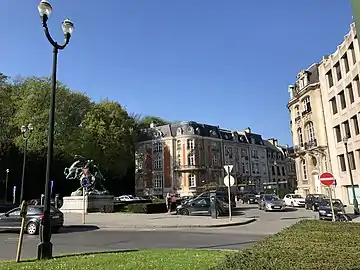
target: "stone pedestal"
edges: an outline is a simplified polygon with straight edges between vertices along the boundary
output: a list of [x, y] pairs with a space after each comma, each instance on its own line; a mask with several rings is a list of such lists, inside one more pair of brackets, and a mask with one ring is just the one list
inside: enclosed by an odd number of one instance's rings
[[[110, 195], [86, 195], [85, 198], [85, 211], [86, 213], [95, 212], [99, 212], [103, 211], [105, 205], [109, 206], [110, 210], [111, 213], [113, 211], [114, 201], [113, 203], [114, 196]], [[67, 213], [82, 213], [83, 211], [83, 196], [69, 196], [63, 198], [63, 205], [60, 209], [62, 212]]]

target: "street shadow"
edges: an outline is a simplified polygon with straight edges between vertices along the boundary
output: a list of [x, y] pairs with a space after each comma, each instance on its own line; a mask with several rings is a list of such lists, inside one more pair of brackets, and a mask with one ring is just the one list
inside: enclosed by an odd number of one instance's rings
[[299, 210], [298, 208], [285, 208], [284, 212], [295, 212]]
[[98, 230], [101, 229], [97, 226], [93, 225], [70, 225], [68, 226], [64, 226], [60, 228], [59, 232], [55, 233], [58, 234], [70, 233], [81, 232], [85, 232]]
[[250, 244], [254, 244], [258, 242], [258, 240], [249, 240], [251, 241], [240, 242], [228, 244], [211, 245], [207, 246], [201, 246], [196, 248], [199, 249], [203, 249], [218, 248], [222, 247], [222, 248], [234, 246]]
[[257, 204], [251, 205], [244, 204], [246, 205], [242, 206], [238, 206], [234, 209], [238, 209], [243, 211], [250, 210], [254, 210], [258, 208], [258, 205]]

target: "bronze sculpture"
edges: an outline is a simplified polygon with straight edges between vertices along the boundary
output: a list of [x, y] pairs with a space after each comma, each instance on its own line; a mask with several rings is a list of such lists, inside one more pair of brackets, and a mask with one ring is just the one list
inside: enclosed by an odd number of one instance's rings
[[110, 193], [104, 188], [103, 183], [105, 180], [98, 167], [95, 163], [94, 165], [94, 160], [89, 160], [79, 155], [75, 155], [76, 160], [69, 168], [65, 168], [64, 172], [66, 179], [79, 180], [81, 186], [77, 190], [71, 193], [71, 196], [83, 196], [83, 191], [82, 182], [84, 178], [88, 178], [88, 185], [86, 189], [86, 195], [107, 195]]

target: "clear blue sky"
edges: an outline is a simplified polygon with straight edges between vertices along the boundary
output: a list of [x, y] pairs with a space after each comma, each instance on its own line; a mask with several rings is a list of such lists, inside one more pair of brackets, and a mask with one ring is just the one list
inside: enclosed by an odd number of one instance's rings
[[[76, 28], [69, 46], [59, 55], [58, 78], [72, 89], [84, 92], [96, 101], [107, 98], [118, 101], [130, 111], [145, 115], [155, 115], [170, 120], [192, 120], [241, 131], [249, 125], [254, 132], [263, 134], [264, 138], [277, 137], [282, 144], [291, 143], [289, 127], [289, 115], [286, 106], [289, 96], [286, 87], [294, 82], [297, 72], [309, 66], [312, 62], [321, 60], [322, 56], [333, 52], [342, 41], [352, 21], [350, 0], [304, 0], [300, 1], [286, 0], [181, 0], [176, 1], [160, 0], [110, 0], [104, 1], [86, 0], [52, 0], [53, 10], [49, 23], [53, 36], [62, 41], [61, 22], [66, 16], [73, 20]], [[0, 0], [0, 24], [3, 30], [0, 45], [0, 71], [11, 76], [49, 76], [51, 72], [51, 48], [44, 35], [37, 9], [38, 0], [17, 1], [13, 0]]]

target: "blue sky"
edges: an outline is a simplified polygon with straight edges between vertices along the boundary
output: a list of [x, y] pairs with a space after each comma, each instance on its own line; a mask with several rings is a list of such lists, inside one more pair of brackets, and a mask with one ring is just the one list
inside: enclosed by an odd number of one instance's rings
[[[184, 0], [180, 1], [154, 0], [110, 0], [106, 1], [84, 0], [52, 0], [53, 12], [49, 20], [49, 25], [55, 39], [62, 40], [61, 21], [67, 17], [73, 20], [76, 28], [69, 46], [59, 54], [58, 79], [74, 90], [84, 92], [96, 101], [106, 98], [117, 101], [130, 111], [145, 115], [155, 115], [170, 120], [192, 120], [204, 123], [219, 125], [224, 128], [240, 130], [250, 126], [254, 132], [262, 134], [264, 138], [275, 137], [283, 144], [292, 144], [289, 128], [289, 115], [286, 106], [289, 96], [286, 87], [294, 82], [297, 72], [309, 66], [313, 61], [320, 61], [323, 55], [332, 53], [342, 41], [352, 21], [350, 1], [338, 0], [305, 0], [301, 1], [277, 0]], [[15, 1], [11, 0], [0, 0], [0, 24], [3, 30], [0, 45], [0, 71], [11, 76], [49, 76], [51, 72], [51, 48], [44, 35], [37, 9], [38, 0]]]

